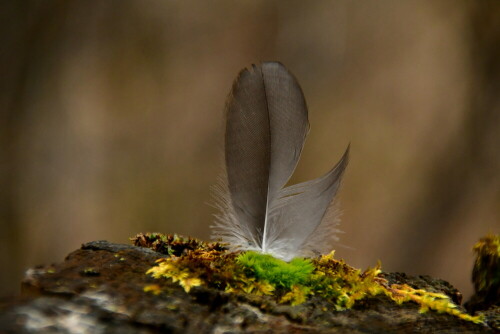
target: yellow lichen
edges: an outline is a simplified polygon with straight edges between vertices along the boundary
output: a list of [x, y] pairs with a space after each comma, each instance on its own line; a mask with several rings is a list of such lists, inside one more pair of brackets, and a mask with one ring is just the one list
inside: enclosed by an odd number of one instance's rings
[[155, 278], [170, 278], [174, 283], [177, 282], [183, 287], [186, 292], [190, 291], [192, 287], [199, 286], [203, 283], [201, 280], [190, 273], [188, 269], [180, 268], [175, 265], [175, 258], [171, 258], [167, 259], [161, 259], [156, 262], [160, 265], [151, 268], [145, 273], [150, 274]]
[[258, 296], [265, 295], [273, 295], [275, 289], [274, 286], [267, 282], [263, 281], [256, 281], [255, 278], [249, 278], [243, 276], [235, 278], [234, 282], [227, 284], [225, 291], [234, 293], [241, 292], [258, 295]]
[[289, 303], [293, 306], [298, 305], [304, 303], [307, 299], [307, 298], [311, 291], [311, 289], [307, 287], [296, 285], [291, 286], [291, 291], [288, 292], [281, 298], [280, 303], [286, 303], [291, 302]]
[[482, 315], [472, 316], [461, 311], [457, 307], [446, 294], [439, 293], [435, 293], [420, 289], [415, 289], [405, 284], [401, 285], [397, 284], [393, 284], [387, 289], [389, 297], [400, 304], [404, 302], [412, 301], [420, 305], [419, 313], [424, 313], [429, 310], [433, 310], [439, 313], [447, 313], [458, 317], [464, 320], [471, 321], [475, 323], [484, 323], [484, 318]]
[[145, 291], [143, 292], [150, 292], [154, 294], [154, 295], [158, 295], [161, 294], [162, 290], [160, 285], [156, 284], [152, 284], [145, 286], [143, 290]]

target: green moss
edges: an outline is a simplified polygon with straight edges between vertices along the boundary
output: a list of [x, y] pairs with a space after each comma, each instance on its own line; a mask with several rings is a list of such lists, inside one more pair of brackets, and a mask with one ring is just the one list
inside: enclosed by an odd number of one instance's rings
[[239, 255], [237, 258], [237, 263], [248, 270], [247, 275], [255, 276], [258, 281], [266, 281], [276, 287], [280, 287], [290, 289], [295, 285], [303, 285], [309, 283], [314, 267], [310, 260], [300, 258], [296, 258], [288, 263], [282, 260], [274, 258], [272, 255], [249, 251]]
[[[187, 293], [196, 286], [204, 286], [232, 293], [247, 294], [260, 296], [267, 295], [279, 303], [288, 303], [296, 305], [306, 302], [313, 296], [319, 296], [331, 302], [335, 310], [343, 310], [351, 308], [360, 300], [384, 294], [397, 304], [408, 302], [418, 303], [421, 312], [434, 311], [451, 314], [465, 320], [477, 323], [483, 322], [482, 316], [474, 316], [461, 312], [448, 296], [419, 289], [414, 289], [407, 285], [390, 284], [381, 275], [381, 263], [363, 272], [351, 267], [342, 261], [334, 259], [334, 252], [312, 259], [295, 258], [288, 263], [268, 255], [254, 252], [229, 252], [221, 243], [205, 243], [195, 239], [155, 234], [141, 234], [133, 238], [136, 245], [163, 251], [168, 257], [157, 261], [157, 265], [148, 270], [146, 273], [157, 279], [168, 279], [181, 285]], [[161, 294], [161, 288], [157, 283], [145, 287], [146, 292]]]

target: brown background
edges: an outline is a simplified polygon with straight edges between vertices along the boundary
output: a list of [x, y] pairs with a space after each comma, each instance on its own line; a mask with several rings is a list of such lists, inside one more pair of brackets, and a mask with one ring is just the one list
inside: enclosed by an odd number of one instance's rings
[[3, 1], [0, 8], [0, 269], [0, 295], [16, 294], [25, 267], [59, 261], [83, 242], [100, 239], [124, 243], [137, 232], [157, 231], [209, 238], [213, 210], [210, 206], [210, 188], [222, 168], [223, 107], [232, 82], [241, 68], [263, 60], [280, 60], [298, 77], [307, 98], [312, 127], [293, 183], [318, 177], [328, 170], [351, 142], [351, 160], [340, 195], [343, 211], [341, 243], [352, 248], [337, 247], [337, 255], [356, 267], [366, 268], [380, 259], [385, 270], [434, 275], [450, 281], [467, 295], [471, 294], [472, 243], [488, 232], [499, 233], [500, 203], [499, 107], [500, 9], [498, 1], [185, 1]]

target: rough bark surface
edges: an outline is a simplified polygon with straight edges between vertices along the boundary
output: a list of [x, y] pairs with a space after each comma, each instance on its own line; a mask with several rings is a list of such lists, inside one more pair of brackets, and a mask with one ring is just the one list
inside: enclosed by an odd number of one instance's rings
[[[328, 301], [316, 297], [298, 306], [277, 304], [269, 298], [227, 293], [201, 287], [194, 287], [188, 295], [177, 283], [165, 283], [165, 293], [158, 295], [144, 292], [144, 286], [158, 282], [144, 273], [159, 259], [166, 256], [146, 248], [97, 241], [85, 244], [79, 249], [69, 254], [62, 263], [29, 269], [22, 283], [22, 298], [0, 302], [0, 333], [225, 333], [431, 333], [485, 333], [499, 331], [500, 308], [496, 307], [485, 311], [488, 325], [477, 325], [446, 314], [440, 314], [430, 311], [420, 315], [416, 304], [408, 303], [399, 306], [384, 296], [360, 301], [349, 311], [335, 312]], [[411, 277], [400, 273], [383, 274], [389, 281], [404, 283], [416, 288], [422, 288], [447, 294], [456, 302], [460, 304], [461, 294], [447, 282], [426, 276]]]

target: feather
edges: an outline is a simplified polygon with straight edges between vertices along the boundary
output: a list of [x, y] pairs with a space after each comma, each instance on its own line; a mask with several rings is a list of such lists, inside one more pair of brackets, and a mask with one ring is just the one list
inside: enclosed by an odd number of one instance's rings
[[[234, 83], [226, 104], [225, 162], [227, 174], [216, 187], [217, 205], [221, 212], [217, 215], [213, 228], [215, 237], [227, 242], [235, 248], [261, 251], [285, 260], [326, 247], [309, 242], [318, 239], [315, 235], [321, 226], [332, 225], [327, 222], [327, 212], [332, 210], [333, 199], [340, 185], [341, 179], [348, 162], [348, 149], [338, 164], [324, 176], [317, 179], [284, 188], [296, 168], [309, 128], [307, 107], [303, 93], [296, 79], [282, 64], [275, 62], [267, 62], [241, 71]], [[329, 235], [336, 232], [336, 229], [331, 229]]]

